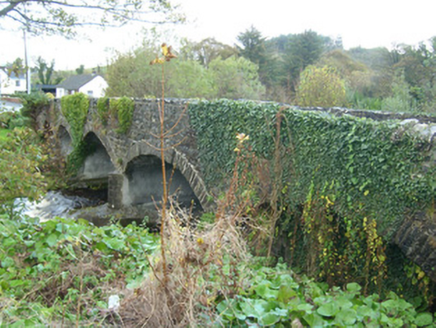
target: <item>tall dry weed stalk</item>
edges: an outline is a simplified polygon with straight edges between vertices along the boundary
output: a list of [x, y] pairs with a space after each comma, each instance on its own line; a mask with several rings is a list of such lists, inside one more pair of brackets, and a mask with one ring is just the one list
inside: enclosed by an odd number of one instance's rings
[[[215, 320], [215, 305], [218, 300], [234, 296], [241, 288], [243, 281], [239, 268], [241, 263], [245, 263], [249, 255], [240, 231], [243, 225], [240, 208], [248, 203], [235, 197], [239, 178], [237, 172], [233, 177], [230, 190], [218, 209], [215, 222], [207, 225], [198, 225], [188, 213], [180, 209], [169, 197], [165, 167], [165, 140], [174, 135], [173, 131], [180, 119], [168, 131], [164, 131], [165, 121], [165, 82], [164, 63], [176, 57], [171, 52], [171, 48], [162, 43], [162, 58], [157, 58], [149, 64], [162, 64], [162, 99], [159, 107], [160, 135], [156, 136], [160, 141], [160, 149], [162, 164], [163, 192], [161, 207], [160, 253], [149, 259], [151, 270], [140, 287], [134, 290], [124, 291], [125, 297], [120, 308], [117, 312], [119, 324], [124, 327], [191, 327], [202, 326]], [[245, 141], [240, 138], [239, 146]], [[178, 145], [173, 143], [172, 147]]]
[[[250, 256], [244, 236], [244, 230], [249, 221], [243, 214], [250, 202], [248, 193], [242, 192], [252, 184], [247, 177], [248, 168], [240, 172], [239, 167], [244, 159], [244, 142], [249, 137], [239, 133], [238, 138], [238, 156], [228, 192], [218, 206], [214, 223], [206, 224], [194, 220], [187, 211], [179, 208], [176, 203], [169, 199], [165, 229], [163, 235], [165, 242], [161, 244], [161, 252], [149, 260], [151, 271], [139, 289], [127, 292], [118, 314], [124, 327], [205, 327], [218, 320], [215, 307], [219, 301], [233, 297], [246, 287], [244, 283], [245, 273], [241, 265], [249, 262]], [[165, 252], [166, 272], [163, 265], [162, 251]]]
[[164, 276], [161, 257], [149, 259], [153, 267], [152, 272], [146, 278], [141, 287], [133, 291], [128, 292], [119, 313], [125, 327], [202, 327], [215, 320], [215, 306], [218, 300], [233, 297], [243, 288], [244, 279], [239, 268], [240, 263], [246, 263], [249, 257], [246, 245], [241, 235], [240, 229], [235, 223], [235, 217], [230, 215], [221, 217], [212, 224], [198, 226], [194, 224], [188, 214], [170, 202], [165, 233], [165, 251], [168, 271], [166, 284], [162, 284]]

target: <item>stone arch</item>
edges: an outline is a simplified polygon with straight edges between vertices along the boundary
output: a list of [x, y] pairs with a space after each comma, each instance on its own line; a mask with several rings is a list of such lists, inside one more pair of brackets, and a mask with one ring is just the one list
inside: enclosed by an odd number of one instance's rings
[[[147, 154], [149, 155], [139, 155], [127, 163], [125, 172], [125, 176], [127, 180], [127, 188], [125, 197], [131, 205], [153, 204], [161, 200], [163, 193], [162, 164], [161, 160], [158, 156]], [[168, 195], [173, 195], [177, 201], [181, 206], [188, 207], [192, 204], [198, 209], [202, 209], [201, 204], [188, 182], [179, 169], [174, 167], [171, 163], [166, 162], [166, 178], [169, 184]]]
[[73, 150], [72, 141], [71, 135], [69, 130], [64, 126], [60, 125], [57, 130], [57, 140], [59, 143], [59, 150], [61, 155], [66, 158], [72, 151]]
[[[201, 175], [195, 167], [195, 166], [191, 164], [185, 155], [175, 149], [172, 149], [165, 152], [166, 162], [177, 169], [185, 179], [197, 198], [202, 208], [207, 211], [212, 209], [215, 205], [211, 199], [212, 199], [207, 191], [206, 187]], [[138, 142], [133, 144], [125, 155], [125, 161], [123, 167], [123, 172], [127, 171], [128, 164], [134, 159], [140, 156], [153, 156], [159, 159], [160, 162], [161, 156], [160, 151], [143, 142]]]
[[111, 160], [111, 161], [116, 168], [120, 165], [117, 163], [117, 160], [115, 152], [114, 152], [112, 144], [106, 134], [102, 133], [102, 131], [98, 128], [93, 128], [92, 125], [87, 122], [84, 127], [83, 133], [84, 139], [91, 133], [95, 135], [104, 148], [108, 154]]
[[81, 168], [80, 168], [77, 176], [81, 180], [97, 180], [107, 181], [108, 175], [116, 171], [116, 169], [112, 161], [111, 157], [106, 148], [99, 137], [93, 132], [88, 132], [84, 138], [84, 150], [86, 154], [86, 157]]

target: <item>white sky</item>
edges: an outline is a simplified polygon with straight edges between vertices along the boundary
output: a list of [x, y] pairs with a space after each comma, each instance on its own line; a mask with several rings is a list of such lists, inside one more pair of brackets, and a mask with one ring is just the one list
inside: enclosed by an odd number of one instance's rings
[[[436, 35], [436, 0], [416, 0], [412, 1], [396, 0], [285, 0], [172, 0], [181, 3], [188, 18], [195, 22], [185, 26], [174, 26], [177, 34], [195, 41], [199, 41], [207, 37], [214, 37], [219, 41], [232, 45], [236, 43], [236, 36], [253, 25], [266, 37], [273, 37], [283, 34], [300, 33], [310, 29], [320, 34], [333, 37], [341, 36], [346, 49], [358, 46], [369, 48], [380, 46], [390, 47], [396, 43], [416, 44]], [[108, 29], [104, 31], [93, 30], [88, 28], [86, 32], [92, 41], [81, 37], [81, 41], [66, 40], [60, 37], [32, 37], [28, 39], [30, 56], [33, 63], [39, 55], [48, 61], [55, 59], [55, 69], [74, 69], [83, 64], [87, 67], [103, 66], [110, 62], [113, 53], [110, 49], [125, 52], [136, 47], [141, 41], [141, 28], [150, 26], [133, 24], [120, 29]], [[24, 57], [22, 33], [0, 30], [0, 66], [19, 57]]]

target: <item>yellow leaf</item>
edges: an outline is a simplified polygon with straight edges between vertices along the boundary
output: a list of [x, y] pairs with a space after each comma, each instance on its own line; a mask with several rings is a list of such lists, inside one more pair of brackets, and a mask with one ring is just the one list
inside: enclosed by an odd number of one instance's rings
[[164, 43], [161, 45], [162, 53], [166, 58], [167, 54], [168, 56], [169, 50], [167, 46], [166, 43]]
[[157, 58], [157, 57], [149, 63], [151, 64], [149, 65], [159, 64], [163, 64], [165, 60], [164, 58]]

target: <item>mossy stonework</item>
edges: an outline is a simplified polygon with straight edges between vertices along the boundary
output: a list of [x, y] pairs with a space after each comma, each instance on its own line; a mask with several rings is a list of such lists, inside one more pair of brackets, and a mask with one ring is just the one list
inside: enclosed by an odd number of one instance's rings
[[[269, 103], [221, 100], [212, 102], [202, 101], [166, 100], [167, 117], [165, 121], [169, 130], [177, 120], [187, 105], [189, 111], [181, 118], [176, 137], [182, 144], [166, 152], [169, 163], [177, 167], [188, 182], [204, 208], [212, 208], [210, 193], [216, 195], [223, 191], [227, 179], [231, 176], [236, 156], [237, 133], [244, 133], [250, 137], [249, 142], [252, 151], [262, 160], [273, 161], [274, 154], [277, 114], [282, 112], [280, 142], [284, 150], [282, 156], [290, 166], [283, 168], [280, 196], [286, 213], [299, 213], [307, 218], [304, 233], [308, 233], [311, 220], [315, 220], [313, 209], [315, 205], [320, 208], [338, 224], [332, 231], [349, 236], [347, 240], [358, 240], [362, 247], [371, 251], [380, 268], [384, 265], [377, 245], [379, 236], [386, 243], [395, 242], [409, 258], [415, 261], [432, 279], [436, 281], [436, 245], [423, 237], [423, 244], [410, 241], [411, 231], [422, 231], [423, 236], [429, 236], [436, 183], [434, 175], [435, 161], [434, 136], [436, 132], [436, 119], [431, 117], [414, 117], [398, 114], [343, 109], [299, 108]], [[158, 134], [158, 100], [125, 100], [125, 113], [117, 116], [118, 125], [112, 129], [110, 123], [110, 100], [98, 101], [92, 98], [80, 139], [92, 132], [100, 140], [115, 168], [115, 174], [124, 174], [129, 163], [141, 155], [159, 156], [157, 139], [153, 136]], [[71, 135], [73, 142], [78, 139], [78, 128], [67, 119], [69, 114], [62, 111], [62, 115], [52, 126], [63, 126]], [[294, 223], [283, 214], [278, 224], [281, 228], [291, 230]], [[321, 252], [328, 246], [321, 240], [328, 235], [320, 235], [317, 246]], [[325, 197], [316, 204], [310, 204], [307, 196], [311, 193], [313, 198]], [[328, 247], [335, 248], [341, 246], [343, 239]], [[361, 229], [361, 235], [352, 237], [353, 231]], [[333, 268], [327, 268], [331, 263], [324, 263], [327, 272]], [[95, 119], [108, 121], [96, 124]], [[415, 218], [419, 218], [419, 225], [413, 223]], [[358, 256], [344, 253], [342, 257]], [[369, 259], [363, 259], [363, 268]], [[57, 101], [55, 108], [60, 109]]]

